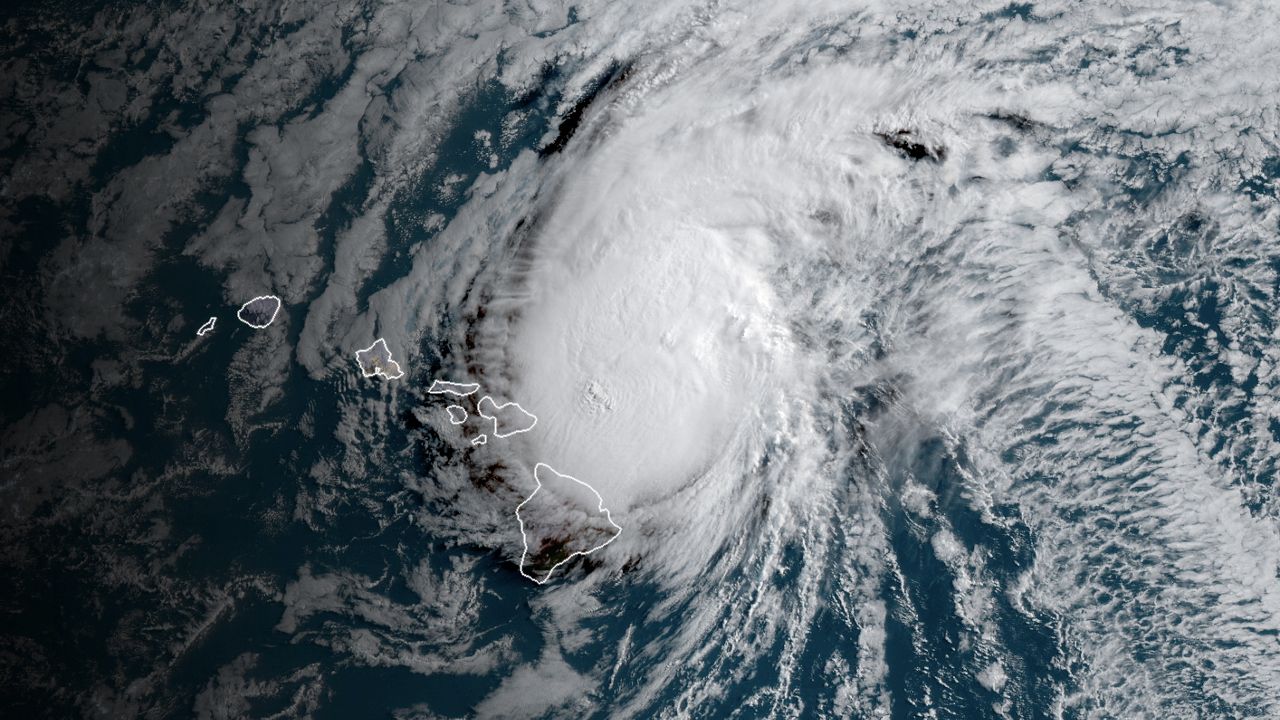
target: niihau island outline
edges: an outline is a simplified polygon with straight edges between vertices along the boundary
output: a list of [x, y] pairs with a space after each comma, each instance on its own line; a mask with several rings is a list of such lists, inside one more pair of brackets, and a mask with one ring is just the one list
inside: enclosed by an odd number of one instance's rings
[[208, 319], [197, 331], [197, 336], [203, 336], [214, 329], [217, 319], [216, 315]]
[[459, 397], [464, 397], [469, 396], [475, 393], [480, 389], [480, 385], [475, 383], [458, 383], [440, 380], [434, 380], [431, 386], [428, 390], [428, 394], [447, 394]]
[[[537, 424], [537, 417], [515, 402], [509, 402], [499, 405], [488, 394], [477, 403], [477, 411], [481, 418], [493, 421], [493, 436], [502, 439], [531, 430]], [[486, 412], [485, 408], [486, 402], [492, 407], [493, 411], [500, 411], [513, 406], [528, 420], [528, 425], [504, 433], [499, 430], [501, 420], [492, 412]]]
[[368, 347], [356, 351], [355, 356], [363, 377], [369, 377], [380, 376], [387, 380], [396, 380], [404, 375], [398, 363], [394, 361], [384, 338], [379, 338]]
[[[254, 329], [263, 329], [269, 326], [276, 318], [282, 306], [282, 302], [278, 296], [270, 295], [256, 297], [243, 304], [237, 312], [237, 318], [243, 323]], [[269, 314], [265, 322], [261, 322], [262, 318], [268, 315], [267, 307], [271, 307]]]
[[[577, 556], [586, 556], [608, 545], [619, 537], [623, 528], [613, 521], [610, 511], [604, 507], [602, 498], [592, 486], [576, 478], [559, 472], [545, 463], [536, 463], [534, 471], [534, 478], [537, 485], [532, 493], [516, 507], [515, 514], [521, 530], [523, 549], [519, 567], [521, 575], [541, 586], [549, 580], [556, 570]], [[561, 478], [570, 480], [590, 490], [597, 500], [597, 512], [603, 512], [608, 522], [617, 530], [609, 539], [585, 551], [576, 551], [553, 565], [541, 580], [525, 572], [525, 565], [528, 555], [528, 536], [525, 530], [525, 525], [520, 513], [521, 509], [534, 498], [543, 486], [539, 473], [544, 469]]]

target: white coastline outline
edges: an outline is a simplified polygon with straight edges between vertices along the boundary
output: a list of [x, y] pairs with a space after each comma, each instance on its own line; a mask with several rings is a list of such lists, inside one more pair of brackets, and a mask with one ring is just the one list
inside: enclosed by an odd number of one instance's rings
[[[357, 364], [361, 371], [363, 377], [368, 377], [381, 376], [388, 380], [395, 380], [403, 377], [404, 373], [399, 363], [392, 358], [392, 354], [387, 346], [384, 338], [380, 337], [366, 348], [358, 350], [355, 353]], [[361, 362], [360, 355], [371, 351], [379, 344], [383, 345], [384, 350], [386, 350], [388, 362], [394, 364], [397, 370], [397, 374], [393, 375], [389, 375], [380, 368], [375, 369], [371, 372], [366, 371], [364, 364]]]
[[[459, 405], [450, 405], [445, 409], [449, 416], [449, 420], [452, 425], [459, 425], [464, 423], [469, 416], [465, 408]], [[457, 410], [461, 412], [461, 417], [456, 419], [453, 410]]]
[[[615, 523], [612, 518], [611, 513], [603, 504], [603, 499], [595, 489], [587, 483], [576, 478], [559, 472], [546, 463], [539, 462], [535, 465], [534, 476], [537, 486], [529, 496], [516, 507], [515, 515], [519, 524], [522, 537], [523, 549], [519, 567], [521, 575], [541, 586], [549, 581], [555, 570], [579, 555], [586, 556], [610, 544], [621, 535], [623, 528]], [[538, 470], [544, 468], [560, 477], [569, 479], [585, 487], [595, 495], [598, 501], [597, 510], [605, 513], [607, 520], [617, 531], [613, 536], [604, 542], [586, 551], [576, 551], [554, 565], [548, 570], [543, 580], [539, 580], [525, 572], [524, 567], [528, 552], [528, 543], [523, 520], [520, 514], [520, 510], [535, 497], [542, 487], [542, 483], [538, 476]]]
[[[477, 404], [477, 412], [481, 418], [493, 421], [494, 429], [493, 433], [496, 438], [502, 439], [531, 430], [536, 426], [538, 419], [536, 415], [528, 411], [514, 401], [498, 405], [492, 396], [486, 395]], [[498, 432], [498, 417], [491, 415], [487, 415], [481, 407], [487, 399], [494, 407], [494, 410], [497, 411], [513, 405], [528, 416], [533, 418], [533, 422], [526, 428], [520, 430], [516, 430], [505, 434]]]
[[[464, 397], [469, 396], [475, 393], [480, 389], [480, 385], [476, 383], [458, 383], [440, 380], [433, 380], [431, 387], [426, 391], [430, 394], [449, 394], [458, 397]], [[464, 393], [461, 389], [469, 388]]]
[[[280, 311], [283, 304], [280, 298], [274, 295], [256, 296], [243, 304], [237, 312], [237, 319], [249, 327], [256, 329], [263, 329], [272, 324]], [[271, 318], [265, 323], [261, 325], [256, 325], [244, 319], [241, 314], [247, 306], [253, 303], [265, 299], [274, 299], [276, 302], [276, 307], [272, 314]]]
[[487, 444], [487, 435], [482, 434], [472, 440], [471, 443], [474, 446], [478, 446]]
[[214, 329], [217, 320], [217, 316], [211, 316], [197, 331], [197, 336], [203, 336]]

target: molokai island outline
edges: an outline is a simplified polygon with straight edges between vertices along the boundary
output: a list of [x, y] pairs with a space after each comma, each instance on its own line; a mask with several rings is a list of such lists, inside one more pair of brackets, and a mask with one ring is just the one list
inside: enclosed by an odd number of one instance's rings
[[431, 386], [428, 390], [428, 394], [447, 394], [459, 397], [467, 397], [479, 391], [480, 385], [476, 383], [457, 383], [448, 381], [434, 380]]

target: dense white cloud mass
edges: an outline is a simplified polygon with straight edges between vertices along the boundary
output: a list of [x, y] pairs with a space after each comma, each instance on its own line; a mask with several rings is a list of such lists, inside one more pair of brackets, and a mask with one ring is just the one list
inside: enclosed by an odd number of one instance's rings
[[[199, 3], [158, 21], [144, 8], [102, 17], [79, 52], [96, 59], [85, 86], [50, 78], [6, 80], [5, 94], [44, 107], [45, 125], [5, 128], [29, 150], [3, 162], [5, 200], [62, 199], [89, 187], [100, 137], [147, 114], [162, 88], [203, 98], [200, 118], [164, 118], [168, 149], [128, 165], [95, 191], [87, 235], [67, 237], [48, 263], [48, 323], [68, 338], [109, 336], [178, 223], [197, 225], [181, 251], [223, 275], [230, 301], [269, 291], [284, 298], [283, 320], [235, 356], [228, 422], [242, 441], [283, 393], [288, 357], [340, 396], [339, 452], [318, 462], [298, 519], [338, 516], [342, 490], [417, 453], [380, 441], [392, 418], [417, 410], [432, 466], [402, 484], [442, 513], [405, 511], [448, 546], [494, 548], [514, 569], [522, 544], [512, 511], [532, 490], [536, 462], [591, 483], [624, 533], [528, 597], [544, 635], [540, 651], [522, 655], [509, 636], [463, 637], [469, 566], [414, 576], [412, 608], [378, 597], [372, 578], [303, 569], [277, 598], [287, 607], [277, 629], [369, 665], [507, 677], [476, 710], [482, 717], [691, 714], [710, 706], [757, 716], [945, 714], [948, 698], [909, 694], [897, 663], [946, 663], [944, 684], [979, 684], [1004, 717], [1265, 717], [1280, 714], [1280, 503], [1277, 499], [1280, 227], [1277, 181], [1280, 17], [1270, 3], [748, 2], [717, 3], [293, 3], [283, 10]], [[428, 369], [537, 414], [531, 431], [473, 448], [419, 373], [372, 391], [352, 377], [351, 353], [384, 334], [407, 369]], [[464, 133], [480, 172], [456, 175], [447, 164], [465, 115], [485, 92], [504, 99], [494, 130]], [[643, 588], [650, 605], [624, 636], [608, 623], [626, 588]], [[930, 635], [938, 609], [909, 588], [934, 567], [948, 599], [946, 628]], [[242, 655], [206, 688], [200, 705], [244, 685], [256, 658]], [[325, 636], [306, 625], [320, 611], [359, 618], [369, 629]], [[6, 435], [24, 453], [66, 454], [65, 442]], [[310, 708], [317, 674], [311, 666], [289, 678]], [[159, 52], [148, 76], [123, 71], [125, 56]], [[105, 277], [93, 296], [79, 292], [86, 276]]]
[[[943, 36], [905, 51], [888, 42], [894, 19], [867, 14], [839, 29], [786, 12], [786, 18], [724, 11], [681, 43], [656, 49], [619, 90], [598, 103], [580, 138], [544, 169], [517, 164], [442, 233], [467, 243], [498, 233], [518, 243], [490, 282], [475, 368], [539, 410], [547, 428], [521, 452], [592, 479], [641, 531], [624, 535], [603, 561], [608, 565], [639, 557], [646, 571], [680, 589], [743, 562], [765, 576], [799, 572], [785, 596], [747, 579], [724, 585], [731, 606], [698, 607], [681, 620], [688, 652], [710, 641], [719, 655], [704, 659], [724, 679], [783, 637], [794, 661], [814, 607], [835, 589], [856, 606], [874, 602], [854, 578], [821, 578], [846, 553], [860, 572], [887, 573], [885, 537], [873, 528], [849, 538], [833, 527], [895, 487], [857, 477], [861, 442], [892, 468], [923, 434], [937, 433], [976, 466], [959, 491], [979, 507], [1014, 502], [1038, 537], [1035, 563], [1010, 597], [1056, 615], [1082, 669], [1058, 702], [1093, 714], [1186, 711], [1205, 703], [1184, 684], [1211, 683], [1223, 708], [1270, 702], [1280, 684], [1280, 657], [1269, 637], [1280, 624], [1280, 598], [1270, 578], [1280, 557], [1274, 513], [1249, 511], [1235, 462], [1222, 463], [1184, 407], [1211, 401], [1133, 310], [1151, 291], [1122, 277], [1142, 268], [1108, 256], [1188, 222], [1238, 226], [1241, 236], [1195, 252], [1238, 255], [1264, 297], [1272, 298], [1273, 270], [1250, 255], [1275, 250], [1275, 203], [1255, 205], [1229, 191], [1275, 149], [1273, 108], [1216, 81], [1238, 63], [1276, 57], [1274, 44], [1227, 61], [1217, 33], [1246, 26], [1226, 14], [1201, 38], [1171, 19], [1036, 6], [1034, 23], [1011, 17], [972, 37], [968, 18], [896, 20], [917, 34]], [[956, 574], [957, 614], [996, 655], [994, 586], [982, 576], [982, 547], [958, 548], [943, 524], [934, 549]], [[911, 162], [878, 139], [901, 128], [947, 151], [945, 163]], [[866, 392], [889, 395], [884, 416], [862, 419], [866, 440], [841, 425]], [[1226, 664], [1188, 669], [1183, 647], [1229, 647]], [[1243, 379], [1259, 353], [1273, 353], [1264, 334], [1250, 351], [1223, 357]], [[883, 650], [872, 641], [858, 654], [859, 674], [876, 679]], [[709, 679], [682, 684], [690, 704], [723, 692]], [[781, 551], [791, 542], [805, 549], [801, 565], [789, 569]], [[1270, 434], [1245, 432], [1237, 442], [1275, 448]], [[872, 682], [860, 688], [868, 711], [883, 699]], [[1237, 272], [1188, 258], [1187, 272]], [[739, 634], [755, 617], [766, 626], [746, 644]], [[1240, 478], [1265, 473], [1273, 461], [1254, 450], [1258, 465]], [[771, 703], [788, 707], [785, 671]], [[1228, 140], [1266, 128], [1266, 143]], [[1243, 403], [1266, 415], [1265, 394]], [[417, 273], [405, 282], [434, 282], [435, 273]], [[1143, 46], [1177, 45], [1162, 55]]]

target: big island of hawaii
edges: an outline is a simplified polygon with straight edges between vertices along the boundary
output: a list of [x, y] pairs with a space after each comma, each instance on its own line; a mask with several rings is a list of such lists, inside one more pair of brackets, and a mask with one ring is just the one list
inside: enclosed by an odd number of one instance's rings
[[559, 472], [545, 463], [538, 463], [533, 471], [537, 488], [514, 510], [524, 542], [519, 568], [522, 575], [540, 585], [546, 583], [557, 569], [576, 557], [588, 555], [610, 544], [621, 534], [622, 528], [613, 521], [609, 510], [604, 507], [602, 498], [590, 485], [576, 478]]

